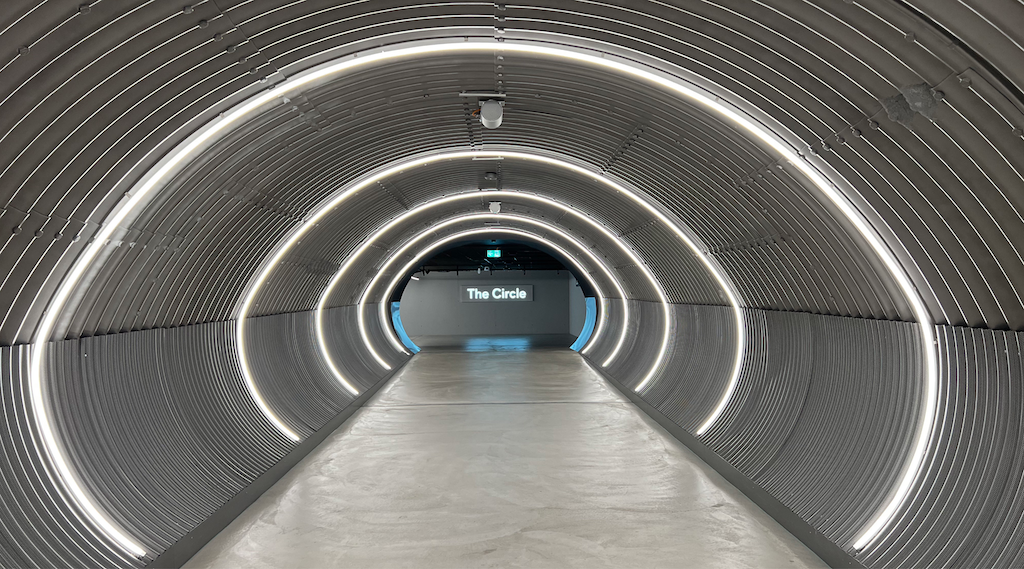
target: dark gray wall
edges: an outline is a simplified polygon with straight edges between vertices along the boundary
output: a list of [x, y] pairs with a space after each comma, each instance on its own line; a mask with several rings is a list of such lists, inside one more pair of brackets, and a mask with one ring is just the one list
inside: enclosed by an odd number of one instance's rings
[[[569, 290], [571, 275], [566, 271], [527, 271], [526, 276], [520, 271], [497, 271], [492, 275], [488, 273], [431, 273], [409, 283], [401, 299], [401, 313], [403, 324], [410, 336], [433, 335], [499, 335], [522, 334], [569, 334]], [[533, 284], [535, 299], [531, 302], [460, 302], [461, 286], [470, 286], [478, 284], [488, 286], [503, 284]]]

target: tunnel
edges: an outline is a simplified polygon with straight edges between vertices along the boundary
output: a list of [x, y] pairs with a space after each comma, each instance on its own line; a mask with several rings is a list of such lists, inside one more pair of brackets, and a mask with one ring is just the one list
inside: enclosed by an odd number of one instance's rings
[[[526, 0], [519, 2], [384, 0], [7, 0], [0, 8], [0, 307], [0, 404], [0, 567], [108, 567], [253, 566], [255, 558], [216, 557], [217, 543], [287, 542], [258, 523], [272, 514], [306, 524], [337, 500], [333, 533], [301, 553], [331, 552], [331, 566], [778, 566], [1002, 568], [1024, 566], [1024, 300], [1024, 4], [1014, 0]], [[454, 286], [500, 292], [503, 310], [537, 309], [544, 281], [523, 262], [497, 266], [479, 252], [504, 247], [527, 252], [564, 287], [565, 338], [546, 345], [484, 339], [477, 353], [456, 342], [420, 346], [407, 332], [415, 289], [455, 268]], [[399, 541], [420, 502], [371, 515], [355, 511], [370, 495], [389, 500], [418, 484], [432, 508], [471, 515], [529, 516], [529, 536], [454, 545], [445, 524], [466, 533], [503, 530], [455, 516], [431, 519], [437, 540]], [[539, 468], [545, 491], [516, 496], [508, 473], [478, 459], [500, 447], [503, 468]], [[458, 416], [498, 439], [449, 448], [439, 442]], [[584, 533], [563, 510], [584, 506], [605, 521], [597, 534]], [[307, 509], [260, 510], [308, 490]], [[712, 487], [691, 505], [664, 489]], [[268, 566], [299, 566], [316, 557], [267, 557]], [[434, 470], [408, 468], [408, 456]], [[415, 445], [393, 434], [421, 434]]]

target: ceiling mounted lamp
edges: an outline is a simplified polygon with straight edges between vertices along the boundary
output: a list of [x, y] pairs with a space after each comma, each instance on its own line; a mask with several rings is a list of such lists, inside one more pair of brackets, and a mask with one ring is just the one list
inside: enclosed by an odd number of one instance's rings
[[481, 102], [479, 116], [481, 124], [486, 128], [491, 129], [496, 129], [502, 124], [503, 114], [503, 108], [504, 102], [492, 99]]
[[479, 103], [479, 109], [472, 113], [479, 117], [481, 123], [485, 128], [492, 129], [496, 129], [502, 124], [503, 114], [503, 110], [506, 94], [499, 92], [486, 92], [464, 91], [459, 93], [459, 97], [473, 98], [477, 98]]

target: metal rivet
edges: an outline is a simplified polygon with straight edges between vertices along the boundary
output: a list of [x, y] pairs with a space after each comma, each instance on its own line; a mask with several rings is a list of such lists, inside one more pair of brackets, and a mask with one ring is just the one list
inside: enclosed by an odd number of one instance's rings
[[269, 79], [265, 76], [261, 77], [260, 76], [259, 82], [262, 83], [266, 83], [268, 80]]
[[851, 130], [851, 134], [856, 137], [861, 137], [863, 133], [862, 132], [859, 128], [854, 128]]
[[72, 239], [72, 242], [77, 242], [81, 239], [81, 235], [80, 234], [76, 234]]
[[42, 229], [39, 229], [34, 232], [34, 236], [38, 238], [38, 237], [42, 237], [44, 233]]
[[228, 53], [234, 53], [237, 49], [237, 45], [228, 45], [225, 50]]
[[87, 4], [84, 4], [80, 5], [78, 10], [80, 14], [87, 14], [91, 12], [91, 8], [92, 7]]
[[22, 46], [18, 49], [18, 53], [21, 55], [25, 55], [29, 53], [30, 51], [30, 47], [28, 46]]
[[872, 120], [868, 122], [869, 126], [872, 130], [878, 130], [880, 126], [880, 124], [876, 121]]
[[836, 139], [839, 144], [843, 144], [846, 142], [845, 137], [842, 136], [842, 135], [838, 135], [837, 134]]
[[256, 74], [258, 71], [258, 69], [256, 68], [251, 68], [249, 71], [250, 74]]
[[832, 148], [830, 144], [826, 142], [827, 143], [823, 143], [822, 146], [823, 150], [829, 151]]
[[15, 235], [17, 235], [21, 233], [22, 232], [22, 228], [20, 227], [15, 227], [12, 229], [12, 233]]
[[194, 7], [190, 5], [186, 5], [182, 10], [182, 14], [192, 14], [194, 11]]
[[934, 90], [933, 93], [934, 98], [941, 101], [945, 98], [945, 94], [943, 91], [939, 90]]
[[906, 41], [910, 42], [914, 42], [916, 41], [916, 37], [915, 33], [911, 32], [907, 32], [904, 37]]
[[63, 233], [59, 232], [54, 235], [54, 240], [59, 240], [63, 237]]
[[198, 22], [198, 27], [202, 29], [206, 28], [209, 26], [209, 22], [207, 20], [203, 19]]
[[218, 32], [213, 37], [214, 41], [220, 41], [223, 39], [224, 35], [224, 33]]
[[1024, 128], [1020, 127], [1017, 127], [1013, 129], [1012, 134], [1019, 137], [1024, 136]]
[[960, 77], [959, 78], [959, 82], [961, 86], [966, 87], [970, 87], [971, 85], [971, 78], [968, 76], [962, 76]]

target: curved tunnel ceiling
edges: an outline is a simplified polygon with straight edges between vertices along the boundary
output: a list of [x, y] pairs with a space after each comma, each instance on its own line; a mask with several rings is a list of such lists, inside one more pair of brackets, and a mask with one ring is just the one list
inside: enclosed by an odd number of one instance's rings
[[[1024, 79], [1019, 68], [1024, 40], [1000, 14], [1022, 15], [1019, 3], [910, 2], [806, 3], [595, 4], [553, 0], [526, 4], [266, 2], [137, 3], [129, 9], [109, 1], [13, 3], [0, 14], [0, 41], [11, 53], [0, 65], [0, 185], [6, 197], [0, 223], [11, 229], [0, 253], [5, 276], [0, 294], [10, 304], [0, 326], [3, 345], [223, 322], [235, 317], [314, 313], [353, 335], [319, 339], [320, 350], [356, 350], [339, 364], [354, 381], [347, 395], [326, 381], [303, 399], [280, 390], [259, 361], [243, 372], [251, 393], [304, 438], [383, 374], [372, 360], [404, 361], [389, 326], [358, 307], [368, 281], [403, 241], [455, 217], [486, 210], [489, 193], [502, 192], [503, 212], [539, 220], [580, 240], [612, 269], [615, 278], [596, 282], [607, 299], [608, 326], [621, 338], [644, 322], [693, 342], [679, 321], [738, 340], [741, 349], [685, 364], [681, 350], [645, 336], [626, 346], [608, 374], [667, 410], [689, 392], [697, 403], [672, 418], [735, 464], [750, 464], [739, 409], [756, 401], [758, 354], [784, 353], [799, 331], [781, 331], [779, 311], [818, 315], [828, 338], [860, 333], [883, 354], [868, 376], [849, 378], [866, 386], [892, 372], [896, 391], [836, 392], [835, 401], [865, 397], [885, 400], [879, 443], [840, 459], [825, 440], [802, 448], [829, 472], [861, 457], [868, 466], [841, 500], [808, 489], [785, 505], [864, 564], [958, 563], [951, 553], [905, 544], [934, 526], [927, 496], [957, 420], [953, 383], [967, 377], [1001, 382], [1001, 375], [961, 368], [972, 347], [952, 326], [1018, 331], [1024, 328], [1024, 215]], [[613, 69], [516, 49], [524, 44], [595, 50], [613, 60], [677, 75], [788, 144], [796, 162], [709, 107]], [[100, 523], [102, 538], [130, 543], [143, 534], [147, 556], [173, 542], [174, 530], [144, 531], [146, 516], [108, 503], [102, 472], [80, 467], [85, 524]], [[266, 102], [195, 150], [118, 227], [101, 225], [116, 208], [140, 199], [138, 181], [243, 100], [262, 95]], [[437, 46], [446, 39], [488, 45], [359, 64], [286, 93], [271, 90], [328, 61], [353, 61], [414, 40]], [[789, 424], [776, 458], [744, 473], [776, 496], [807, 474], [783, 466], [805, 429]], [[490, 161], [456, 154], [385, 175], [321, 215], [317, 209], [364, 176], [418, 157], [459, 152], [489, 153]], [[505, 92], [505, 121], [497, 131], [483, 129], [472, 113], [478, 101], [461, 91]], [[820, 395], [783, 373], [778, 396], [764, 392], [759, 409], [782, 408], [801, 396], [811, 406]], [[75, 260], [106, 231], [95, 261], [83, 266], [81, 287], [58, 291]], [[1019, 551], [992, 557], [993, 542], [968, 534], [969, 560], [1007, 564]], [[817, 172], [848, 199], [853, 218], [808, 178]], [[369, 243], [380, 227], [430, 202], [471, 194], [409, 216]], [[43, 431], [43, 446], [65, 445], [73, 458], [85, 452], [72, 431], [58, 444]], [[271, 338], [252, 317], [255, 335], [246, 338], [238, 321], [237, 349]], [[595, 180], [604, 176], [653, 205], [651, 210]], [[892, 322], [892, 328], [870, 328], [828, 315]], [[327, 295], [330, 280], [364, 244], [364, 251]], [[656, 363], [646, 378], [622, 371], [640, 362]], [[279, 248], [314, 214], [316, 220], [286, 251]], [[597, 354], [619, 353], [605, 341], [587, 347]], [[50, 361], [37, 343], [31, 370]], [[675, 224], [694, 242], [695, 252], [680, 244]], [[917, 333], [897, 326], [897, 320], [925, 323]], [[563, 203], [581, 218], [527, 196]], [[734, 320], [714, 307], [736, 305]], [[48, 368], [54, 386], [65, 373]], [[380, 290], [366, 300], [379, 306]]]

